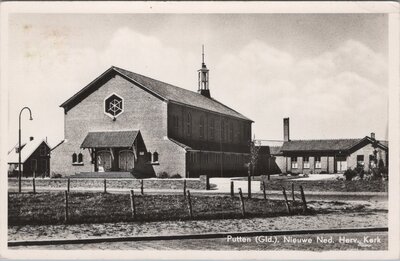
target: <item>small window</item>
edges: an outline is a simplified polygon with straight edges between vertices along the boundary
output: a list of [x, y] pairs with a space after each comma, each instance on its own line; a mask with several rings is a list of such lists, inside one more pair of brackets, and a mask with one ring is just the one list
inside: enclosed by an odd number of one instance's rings
[[230, 142], [233, 142], [234, 138], [234, 129], [233, 124], [234, 123], [230, 122], [229, 127], [229, 134]]
[[210, 121], [210, 140], [214, 140], [215, 136], [215, 122], [214, 118], [211, 118]]
[[153, 155], [153, 162], [158, 162], [159, 160], [159, 154], [156, 152], [154, 152]]
[[297, 157], [291, 157], [291, 168], [293, 169], [297, 169], [298, 168]]
[[190, 137], [192, 133], [192, 118], [190, 112], [188, 112], [187, 115], [187, 121], [186, 126], [187, 124], [186, 128], [187, 126], [186, 132], [187, 136], [189, 136]]
[[107, 98], [105, 99], [104, 104], [104, 112], [111, 117], [115, 117], [114, 118], [120, 115], [123, 111], [123, 99], [117, 95], [116, 94], [112, 94]]
[[309, 161], [309, 157], [303, 157], [303, 168], [308, 169], [310, 168]]
[[74, 153], [72, 155], [72, 163], [77, 163], [77, 155], [78, 154]]
[[78, 163], [83, 163], [83, 157], [82, 153], [79, 153], [78, 156]]
[[321, 167], [321, 157], [320, 156], [316, 156], [315, 159], [315, 167], [316, 169], [320, 169]]
[[221, 124], [221, 140], [224, 141], [225, 139], [225, 123], [222, 119]]
[[357, 166], [359, 167], [363, 167], [364, 165], [364, 155], [357, 155]]
[[174, 121], [175, 119], [174, 124], [174, 128], [176, 133], [179, 133], [179, 117], [178, 116], [174, 116]]

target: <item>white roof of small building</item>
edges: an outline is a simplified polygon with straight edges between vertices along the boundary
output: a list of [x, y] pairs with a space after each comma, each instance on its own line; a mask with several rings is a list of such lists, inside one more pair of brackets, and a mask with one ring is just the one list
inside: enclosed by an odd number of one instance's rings
[[[35, 140], [29, 141], [27, 142], [25, 146], [22, 147], [21, 154], [21, 163], [24, 163], [36, 150], [43, 142], [50, 148], [50, 147], [47, 142], [43, 139], [37, 139], [39, 140], [33, 139]], [[19, 153], [17, 153], [16, 148], [18, 148], [18, 143], [8, 154], [7, 162], [10, 164], [13, 163], [18, 163], [19, 161]]]

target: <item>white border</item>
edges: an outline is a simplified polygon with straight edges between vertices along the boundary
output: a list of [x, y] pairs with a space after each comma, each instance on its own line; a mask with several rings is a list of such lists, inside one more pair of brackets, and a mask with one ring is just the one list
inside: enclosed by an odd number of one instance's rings
[[[109, 95], [105, 98], [104, 97], [103, 104], [103, 110], [104, 114], [110, 117], [111, 119], [116, 120], [117, 117], [121, 115], [124, 111], [125, 106], [124, 102], [124, 98], [121, 96], [115, 93], [112, 93]], [[106, 103], [105, 105], [106, 100], [112, 96], [114, 95], [118, 97], [122, 100], [122, 109], [121, 111], [118, 115], [114, 116], [107, 112], [106, 111]]]
[[[0, 111], [1, 115], [0, 130], [1, 159], [6, 155], [7, 127], [8, 111], [7, 69], [6, 65], [7, 58], [8, 14], [13, 13], [385, 13], [389, 14], [389, 78], [389, 116], [390, 168], [391, 178], [389, 186], [389, 251], [344, 251], [322, 252], [282, 251], [151, 251], [84, 251], [80, 250], [58, 251], [32, 250], [10, 250], [6, 249], [7, 233], [7, 218], [5, 214], [7, 209], [7, 180], [5, 175], [0, 175], [1, 202], [0, 207], [1, 218], [0, 229], [0, 239], [1, 249], [0, 256], [9, 258], [40, 259], [73, 259], [77, 258], [92, 259], [214, 259], [297, 259], [301, 258], [334, 259], [396, 259], [400, 257], [399, 252], [399, 175], [400, 171], [399, 164], [399, 122], [400, 118], [399, 107], [399, 3], [393, 2], [108, 2], [1, 2], [1, 76]], [[5, 173], [6, 167], [2, 159], [0, 173]]]

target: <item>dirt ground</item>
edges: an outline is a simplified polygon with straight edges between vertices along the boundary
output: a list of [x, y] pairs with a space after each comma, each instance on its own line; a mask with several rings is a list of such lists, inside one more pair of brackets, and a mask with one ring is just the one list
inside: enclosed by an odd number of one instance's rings
[[213, 220], [181, 221], [145, 222], [126, 222], [94, 224], [27, 226], [10, 226], [8, 230], [8, 240], [68, 239], [99, 237], [107, 236], [108, 237], [154, 235], [193, 234], [223, 232], [235, 232], [279, 230], [304, 229], [341, 228], [366, 227], [385, 227], [388, 225], [387, 202], [383, 201], [365, 202], [354, 202], [317, 201], [308, 203], [310, 207], [322, 210], [323, 214], [302, 216], [302, 215], [265, 218], [239, 219]]

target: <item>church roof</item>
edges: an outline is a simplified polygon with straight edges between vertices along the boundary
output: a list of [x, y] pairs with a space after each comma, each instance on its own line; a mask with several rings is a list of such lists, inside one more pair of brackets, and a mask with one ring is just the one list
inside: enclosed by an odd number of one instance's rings
[[212, 98], [208, 98], [196, 92], [185, 89], [160, 81], [126, 70], [113, 66], [69, 99], [59, 106], [63, 107], [67, 111], [73, 107], [93, 92], [110, 77], [111, 74], [116, 73], [163, 100], [197, 108], [225, 115], [249, 121], [251, 120], [234, 110]]

